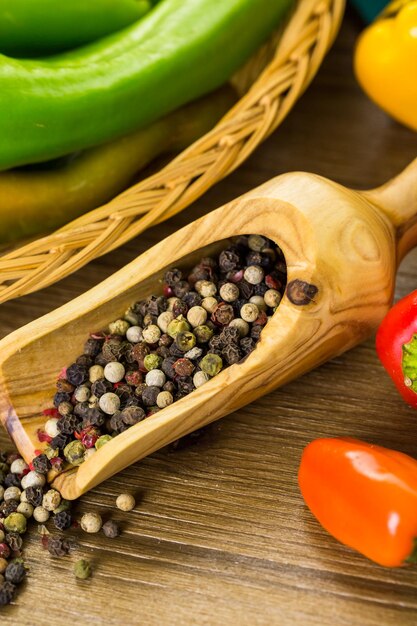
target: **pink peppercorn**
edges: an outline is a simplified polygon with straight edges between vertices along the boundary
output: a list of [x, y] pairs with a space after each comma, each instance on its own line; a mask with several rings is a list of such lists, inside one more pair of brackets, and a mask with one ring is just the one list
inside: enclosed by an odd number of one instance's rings
[[268, 321], [268, 317], [265, 311], [260, 311], [258, 318], [255, 320], [254, 324], [263, 326], [266, 325], [267, 321]]
[[11, 552], [9, 547], [7, 544], [3, 542], [4, 543], [0, 543], [0, 558], [8, 559], [9, 557]]
[[43, 410], [42, 413], [46, 416], [59, 418], [60, 416], [60, 415], [57, 409], [52, 407], [53, 408], [48, 408]]
[[85, 433], [81, 440], [82, 444], [88, 449], [94, 447], [95, 444], [98, 438], [99, 438], [95, 431], [91, 431], [93, 432], [89, 432]]
[[279, 290], [282, 286], [280, 281], [275, 278], [271, 275], [266, 275], [264, 281], [270, 290], [271, 289]]
[[130, 371], [132, 372], [127, 372], [125, 376], [126, 383], [133, 386], [137, 386], [143, 381], [143, 377], [141, 372], [137, 371]]
[[173, 296], [174, 294], [174, 293], [172, 289], [169, 285], [165, 284], [164, 284], [163, 288], [163, 292], [164, 296], [168, 298]]

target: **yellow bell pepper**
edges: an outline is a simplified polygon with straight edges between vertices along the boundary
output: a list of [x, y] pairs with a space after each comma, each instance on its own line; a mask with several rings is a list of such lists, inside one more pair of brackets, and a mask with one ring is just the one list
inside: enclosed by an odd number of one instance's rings
[[[354, 58], [356, 76], [362, 87], [369, 97], [394, 118], [417, 131], [417, 0], [399, 2], [397, 0], [370, 26], [360, 35]], [[398, 10], [397, 14], [392, 14], [394, 9]]]

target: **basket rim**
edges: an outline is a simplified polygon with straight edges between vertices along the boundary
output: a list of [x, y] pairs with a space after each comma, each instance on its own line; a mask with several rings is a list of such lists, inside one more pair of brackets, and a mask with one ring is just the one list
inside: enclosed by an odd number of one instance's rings
[[316, 74], [339, 29], [346, 0], [298, 0], [279, 41], [273, 58], [257, 78], [247, 92], [208, 133], [193, 143], [156, 173], [125, 190], [107, 203], [70, 222], [54, 232], [0, 254], [0, 303], [28, 294], [53, 284], [82, 267], [92, 260], [119, 247], [151, 226], [167, 219], [184, 209], [206, 192], [209, 188], [239, 167], [263, 140], [267, 138], [283, 121]]

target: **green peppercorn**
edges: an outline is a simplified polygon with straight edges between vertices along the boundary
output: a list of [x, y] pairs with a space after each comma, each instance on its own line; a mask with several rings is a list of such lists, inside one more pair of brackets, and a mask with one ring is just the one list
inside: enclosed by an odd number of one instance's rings
[[186, 352], [194, 347], [196, 343], [196, 336], [192, 332], [188, 331], [182, 331], [177, 334], [175, 338], [175, 342], [179, 350]]
[[199, 363], [201, 370], [207, 374], [212, 377], [218, 374], [221, 370], [223, 366], [223, 362], [220, 356], [212, 353], [208, 353]]
[[91, 575], [91, 568], [90, 564], [87, 560], [83, 559], [79, 559], [74, 565], [74, 573], [75, 577], [79, 579], [84, 580], [90, 577]]
[[27, 520], [25, 516], [21, 513], [16, 512], [11, 514], [3, 521], [4, 528], [9, 532], [16, 532], [22, 535], [26, 530], [27, 524]]
[[213, 331], [209, 326], [205, 325], [203, 325], [196, 327], [193, 331], [198, 343], [206, 343], [210, 340], [213, 335]]
[[108, 435], [103, 435], [99, 437], [95, 443], [95, 447], [97, 450], [107, 443], [112, 440], [112, 439], [111, 435], [107, 434]]
[[162, 363], [162, 358], [158, 355], [156, 353], [152, 353], [147, 355], [146, 355], [143, 362], [144, 362], [144, 367], [149, 371], [153, 370], [154, 369], [159, 369]]
[[71, 502], [67, 500], [63, 499], [62, 499], [59, 505], [56, 509], [53, 510], [54, 515], [56, 515], [64, 511], [68, 511], [71, 507]]
[[64, 449], [64, 456], [67, 461], [73, 465], [79, 466], [84, 460], [85, 447], [79, 440], [74, 440], [68, 444]]
[[178, 333], [188, 331], [191, 329], [189, 324], [182, 315], [180, 315], [174, 319], [168, 324], [167, 333], [170, 337], [175, 338]]

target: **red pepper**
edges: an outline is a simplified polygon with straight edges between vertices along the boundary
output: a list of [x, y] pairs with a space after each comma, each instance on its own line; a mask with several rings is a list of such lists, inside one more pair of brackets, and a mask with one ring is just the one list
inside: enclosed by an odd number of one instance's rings
[[406, 402], [417, 408], [417, 290], [402, 299], [391, 308], [379, 327], [376, 338], [376, 347], [379, 358]]
[[417, 536], [417, 461], [402, 453], [349, 438], [327, 438], [316, 440], [309, 444], [303, 452], [298, 476], [299, 484], [305, 502], [323, 527], [337, 539], [381, 565], [393, 567], [402, 565], [406, 562], [417, 562], [416, 540]]

